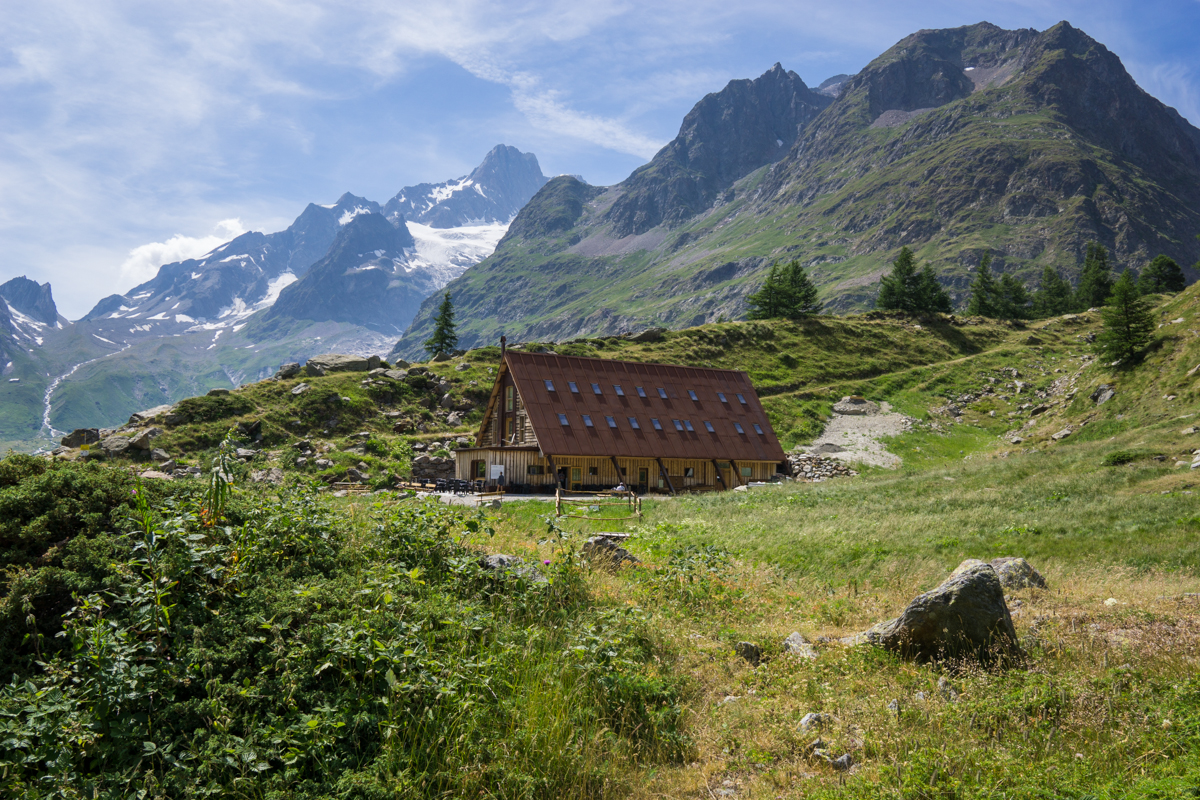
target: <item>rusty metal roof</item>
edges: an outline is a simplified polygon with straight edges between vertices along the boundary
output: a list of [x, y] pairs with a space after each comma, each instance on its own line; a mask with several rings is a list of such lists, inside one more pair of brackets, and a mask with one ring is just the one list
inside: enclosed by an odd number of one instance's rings
[[543, 452], [552, 455], [564, 455], [769, 461], [782, 461], [786, 458], [746, 372], [508, 351], [503, 366], [511, 374]]

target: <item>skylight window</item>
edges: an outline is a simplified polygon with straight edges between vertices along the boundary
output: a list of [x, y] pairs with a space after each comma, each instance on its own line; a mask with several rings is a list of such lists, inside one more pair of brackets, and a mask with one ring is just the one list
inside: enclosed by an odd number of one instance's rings
[[688, 390], [688, 394], [691, 400], [696, 401], [698, 401], [698, 398], [694, 390]]
[[568, 384], [571, 392], [577, 394], [579, 393], [578, 385], [573, 381], [569, 381]]
[[714, 428], [710, 421], [705, 421], [704, 423], [706, 430], [710, 433], [716, 433]]
[[734, 425], [736, 432], [740, 434], [745, 434], [744, 429], [740, 423], [735, 422]]
[[760, 435], [764, 435], [764, 432], [760, 425], [756, 424], [753, 425], [756, 433]]
[[726, 395], [722, 392], [717, 392], [720, 403], [727, 403]]
[[663, 430], [660, 421], [656, 418], [652, 418], [651, 421], [654, 429], [659, 431]]
[[737, 398], [740, 404], [744, 405], [748, 404], [745, 398], [742, 394], [736, 394], [736, 398]]
[[681, 432], [684, 431], [683, 423], [678, 419], [674, 419], [673, 423], [676, 430]]
[[599, 383], [592, 383], [591, 385], [595, 395], [601, 395], [602, 393]]
[[545, 388], [550, 392], [554, 392], [555, 388], [552, 380], [548, 379], [544, 380]]
[[643, 398], [647, 397], [644, 388], [639, 385], [636, 390], [639, 397]]
[[694, 432], [693, 424], [688, 420], [684, 420], [685, 427], [688, 432]]
[[636, 417], [627, 417], [631, 428], [635, 430], [640, 430], [640, 426]]
[[663, 399], [667, 399], [668, 395], [665, 389], [660, 387], [658, 390], [659, 397]]
[[590, 428], [593, 427], [593, 423], [591, 419], [590, 415], [581, 415], [584, 422], [585, 426]]
[[606, 416], [606, 420], [609, 427], [614, 429], [618, 426], [613, 416]]
[[562, 426], [569, 426], [569, 422], [566, 414], [560, 413], [558, 415], [559, 421]]
[[624, 396], [623, 388], [619, 385], [613, 385], [614, 391], [617, 396]]

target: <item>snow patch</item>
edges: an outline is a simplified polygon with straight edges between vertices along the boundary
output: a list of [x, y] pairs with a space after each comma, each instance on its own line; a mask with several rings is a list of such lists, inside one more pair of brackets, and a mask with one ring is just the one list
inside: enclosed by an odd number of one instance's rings
[[184, 314], [175, 314], [175, 323], [193, 323], [196, 321], [191, 317]]
[[91, 334], [97, 339], [106, 343], [115, 345], [115, 342], [100, 336], [96, 334]]
[[161, 312], [158, 314], [150, 317], [146, 317], [147, 321], [160, 321], [167, 320], [167, 316], [166, 312]]
[[495, 223], [449, 228], [436, 228], [418, 223], [405, 222], [416, 243], [415, 250], [408, 251], [410, 258], [405, 268], [408, 273], [417, 270], [431, 272], [439, 288], [491, 254], [507, 230], [508, 224]]
[[194, 280], [200, 279], [202, 277], [202, 273], [194, 272], [191, 273], [191, 278]]
[[353, 219], [360, 214], [365, 214], [370, 213], [370, 210], [357, 205], [354, 209], [345, 211], [339, 219], [339, 225], [343, 226], [349, 223]]
[[231, 261], [238, 259], [250, 258], [249, 254], [241, 254], [239, 255], [233, 255], [220, 259], [219, 263], [223, 263]]

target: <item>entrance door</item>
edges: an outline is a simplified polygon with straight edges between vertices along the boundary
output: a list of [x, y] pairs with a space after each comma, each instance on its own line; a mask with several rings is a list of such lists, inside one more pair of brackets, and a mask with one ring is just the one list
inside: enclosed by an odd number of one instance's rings
[[580, 467], [573, 467], [571, 470], [571, 489], [577, 491], [581, 489], [582, 472]]
[[638, 475], [637, 490], [638, 494], [643, 495], [647, 493], [648, 489], [648, 479], [649, 473], [648, 468], [640, 467], [642, 468], [638, 468]]

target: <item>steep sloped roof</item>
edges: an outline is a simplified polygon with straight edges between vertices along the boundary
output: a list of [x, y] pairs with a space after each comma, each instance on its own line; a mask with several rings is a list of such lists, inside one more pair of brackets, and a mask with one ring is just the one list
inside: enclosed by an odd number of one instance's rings
[[[507, 351], [504, 365], [515, 383], [543, 453], [565, 455], [770, 461], [786, 459], [746, 372]], [[585, 424], [585, 415], [591, 418], [592, 426]], [[656, 418], [662, 429], [653, 427]]]

